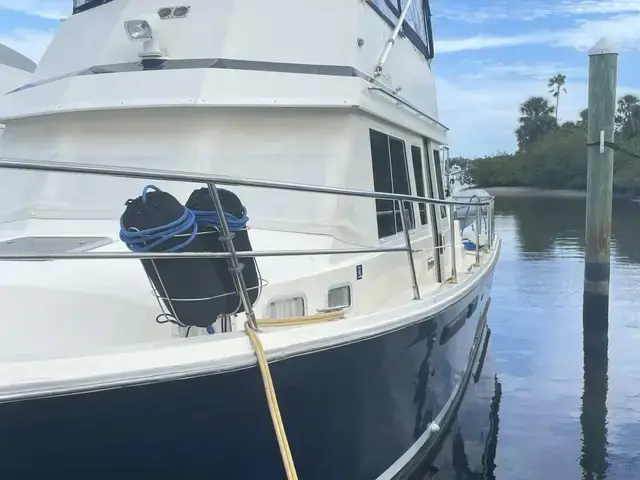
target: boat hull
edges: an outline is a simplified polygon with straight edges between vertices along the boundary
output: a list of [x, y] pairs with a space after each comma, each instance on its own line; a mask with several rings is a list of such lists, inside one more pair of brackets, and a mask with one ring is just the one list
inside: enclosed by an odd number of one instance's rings
[[[3, 471], [5, 478], [20, 479], [52, 477], [57, 474], [66, 479], [159, 478], [222, 478], [227, 479], [286, 478], [257, 366], [237, 371], [103, 390], [0, 404], [0, 446], [3, 452]], [[404, 328], [372, 338], [270, 363], [284, 423], [299, 477], [308, 480], [341, 478], [359, 480], [407, 477], [415, 467], [416, 455], [399, 465], [402, 456], [420, 441], [433, 418], [453, 404], [450, 397], [462, 394], [457, 386], [467, 381], [476, 361], [478, 337], [483, 334], [492, 280], [492, 271], [466, 296], [439, 313]]]

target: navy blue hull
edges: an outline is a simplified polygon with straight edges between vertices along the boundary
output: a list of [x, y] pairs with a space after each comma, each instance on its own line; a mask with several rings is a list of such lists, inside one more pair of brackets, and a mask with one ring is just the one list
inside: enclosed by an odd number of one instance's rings
[[[1, 477], [9, 479], [54, 478], [91, 480], [123, 478], [187, 479], [285, 479], [285, 475], [257, 367], [228, 373], [74, 395], [0, 404], [0, 425]], [[469, 363], [469, 355], [490, 291], [492, 275], [461, 301], [436, 316], [406, 328], [360, 342], [273, 363], [271, 367], [282, 414], [299, 477], [305, 480], [326, 479], [375, 480], [413, 445], [431, 421], [442, 409]]]

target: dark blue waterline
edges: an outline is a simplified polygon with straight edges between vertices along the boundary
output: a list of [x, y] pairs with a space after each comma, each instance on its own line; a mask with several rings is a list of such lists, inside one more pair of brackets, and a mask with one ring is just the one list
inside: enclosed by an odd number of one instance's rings
[[[284, 478], [284, 473], [258, 370], [254, 368], [221, 374], [82, 394], [2, 404], [0, 408], [0, 449], [3, 453], [2, 472], [5, 479], [37, 479], [58, 476], [70, 480], [129, 478], [181, 479], [218, 478], [231, 479]], [[480, 315], [489, 298], [492, 275], [461, 301], [440, 314], [405, 329], [349, 345], [273, 363], [272, 372], [289, 441], [300, 478], [307, 480], [322, 479], [374, 480], [391, 465], [417, 440], [448, 400], [461, 372], [466, 368]], [[445, 328], [470, 312], [471, 316], [446, 343], [439, 342]]]

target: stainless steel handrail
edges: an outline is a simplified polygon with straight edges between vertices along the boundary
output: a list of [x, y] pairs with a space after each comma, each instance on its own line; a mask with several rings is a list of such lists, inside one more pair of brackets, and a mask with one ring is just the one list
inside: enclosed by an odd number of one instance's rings
[[372, 85], [367, 88], [371, 91], [378, 91], [385, 94], [393, 99], [398, 102], [404, 105], [419, 115], [424, 117], [431, 122], [439, 126], [445, 130], [443, 131], [447, 131], [450, 129], [448, 127], [438, 120], [434, 118], [399, 95], [398, 95], [392, 91], [388, 87], [384, 87]]
[[[20, 261], [18, 260], [30, 261], [63, 260], [83, 259], [92, 260], [119, 259], [135, 259], [142, 260], [165, 259], [183, 259], [206, 258], [226, 259], [231, 258], [232, 254], [228, 252], [176, 252], [172, 253], [126, 252], [71, 252], [67, 253], [0, 253], [0, 260]], [[236, 252], [236, 257], [243, 258], [277, 257], [292, 256], [323, 255], [346, 255], [351, 254], [374, 253], [407, 252], [407, 247], [388, 247], [382, 248], [335, 249], [299, 250], [259, 251], [246, 251]], [[422, 250], [413, 250], [417, 253]]]
[[24, 170], [46, 171], [62, 173], [74, 173], [118, 177], [136, 179], [155, 180], [207, 184], [212, 183], [223, 185], [240, 186], [328, 194], [387, 200], [394, 200], [418, 202], [439, 205], [456, 205], [461, 206], [488, 205], [491, 201], [477, 202], [467, 202], [443, 200], [409, 195], [321, 186], [255, 179], [249, 179], [206, 174], [149, 169], [136, 169], [123, 167], [100, 165], [86, 165], [74, 163], [25, 160], [18, 159], [0, 158], [0, 168]]
[[[221, 240], [227, 252], [185, 252], [181, 253], [117, 252], [80, 252], [70, 253], [6, 254], [0, 253], [0, 260], [28, 261], [66, 259], [150, 259], [154, 260], [164, 258], [227, 258], [234, 280], [236, 291], [240, 297], [251, 327], [257, 330], [257, 323], [242, 271], [243, 266], [238, 259], [246, 257], [266, 257], [312, 255], [326, 255], [394, 252], [407, 252], [414, 299], [419, 301], [420, 295], [413, 253], [419, 251], [412, 248], [408, 226], [407, 211], [404, 207], [404, 202], [413, 202], [449, 206], [452, 256], [452, 279], [457, 281], [454, 222], [454, 206], [476, 206], [476, 263], [480, 264], [480, 249], [481, 207], [487, 205], [487, 216], [494, 217], [493, 196], [484, 201], [478, 199], [474, 202], [452, 201], [407, 195], [319, 186], [253, 179], [236, 178], [187, 172], [177, 172], [149, 169], [139, 169], [112, 166], [24, 160], [0, 158], [0, 168], [109, 176], [123, 178], [144, 179], [207, 184], [210, 193], [221, 224]], [[405, 243], [405, 247], [317, 250], [250, 252], [236, 252], [233, 242], [233, 234], [230, 232], [218, 193], [217, 184], [339, 195], [388, 200], [392, 200], [398, 202]], [[488, 223], [489, 249], [493, 243], [493, 218], [489, 218]]]

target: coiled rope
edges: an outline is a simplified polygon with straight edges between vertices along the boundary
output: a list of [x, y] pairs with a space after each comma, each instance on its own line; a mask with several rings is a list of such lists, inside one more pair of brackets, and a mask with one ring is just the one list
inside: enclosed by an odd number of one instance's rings
[[[214, 227], [220, 230], [220, 220], [216, 211], [191, 210], [195, 216], [197, 225]], [[242, 210], [242, 217], [238, 218], [231, 214], [226, 212], [224, 214], [228, 227], [231, 232], [238, 231], [245, 229], [249, 219], [246, 214], [246, 209], [243, 205]]]
[[[185, 241], [164, 251], [168, 253], [174, 253], [182, 249], [191, 243], [198, 233], [199, 227], [209, 226], [220, 230], [220, 220], [216, 211], [191, 210], [185, 206], [183, 216], [165, 225], [142, 230], [125, 227], [121, 217], [120, 226], [120, 238], [132, 252], [147, 252], [170, 240], [174, 237], [185, 233], [191, 230], [191, 234], [187, 237]], [[242, 217], [238, 218], [228, 212], [224, 213], [230, 232], [244, 230], [249, 219], [246, 214], [246, 208], [242, 206]], [[142, 199], [143, 204], [147, 202], [147, 195], [150, 189], [161, 193], [159, 188], [153, 185], [148, 185], [143, 188]]]
[[[172, 253], [179, 251], [191, 243], [198, 233], [198, 226], [194, 212], [185, 207], [184, 212], [181, 217], [165, 225], [142, 230], [131, 228], [126, 228], [121, 217], [120, 224], [120, 238], [132, 252], [147, 252], [172, 239], [176, 236], [191, 230], [191, 233], [184, 242], [172, 247], [166, 249], [165, 252]], [[143, 189], [142, 200], [143, 204], [147, 202], [147, 194], [149, 190], [162, 191], [153, 185], [148, 185]]]

